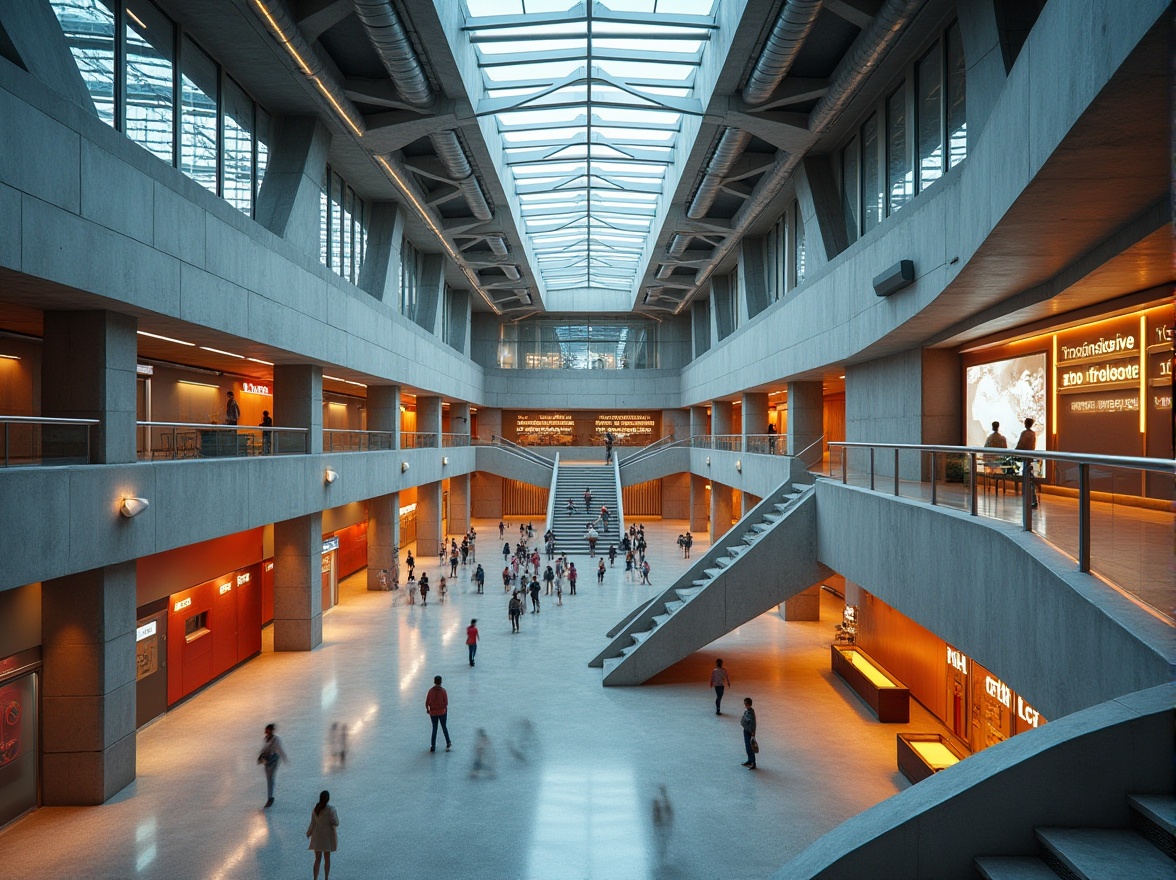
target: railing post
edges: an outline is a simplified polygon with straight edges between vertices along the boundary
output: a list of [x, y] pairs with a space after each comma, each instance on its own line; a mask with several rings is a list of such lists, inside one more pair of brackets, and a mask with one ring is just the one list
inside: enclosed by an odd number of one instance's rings
[[875, 491], [875, 449], [872, 445], [869, 449], [869, 482], [871, 491]]
[[894, 451], [894, 495], [898, 497], [900, 493], [899, 476], [899, 449], [896, 447]]
[[937, 503], [937, 483], [936, 478], [937, 472], [936, 468], [937, 460], [935, 451], [930, 451], [930, 458], [931, 482], [931, 503], [934, 507]]
[[1032, 480], [1032, 468], [1029, 458], [1021, 458], [1022, 474], [1022, 487], [1023, 531], [1032, 531], [1032, 512], [1031, 503], [1033, 491]]
[[1079, 572], [1090, 572], [1090, 532], [1091, 528], [1089, 464], [1082, 463], [1078, 465], [1079, 473], [1078, 504], [1078, 552]]
[[847, 484], [847, 470], [848, 448], [843, 446], [838, 448], [841, 456], [842, 474], [842, 480], [843, 484]]
[[970, 453], [970, 514], [974, 516], [978, 515], [978, 510], [977, 487], [978, 477], [977, 466], [978, 462], [976, 453]]
[[[9, 423], [5, 421], [4, 428], [4, 436], [5, 442], [4, 461], [6, 469], [9, 465], [9, 450], [10, 444]], [[87, 438], [87, 447], [86, 456], [88, 462], [89, 460], [89, 432], [88, 428], [86, 432]]]

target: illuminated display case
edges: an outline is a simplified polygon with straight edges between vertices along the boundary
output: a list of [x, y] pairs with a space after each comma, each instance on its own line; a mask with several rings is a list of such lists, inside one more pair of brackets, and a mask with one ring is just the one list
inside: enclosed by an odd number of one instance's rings
[[855, 646], [834, 644], [830, 646], [832, 671], [842, 678], [858, 696], [873, 709], [879, 721], [889, 723], [907, 723], [909, 719], [910, 690], [900, 683], [866, 653]]
[[897, 735], [897, 762], [899, 770], [913, 783], [917, 783], [962, 760], [966, 755], [945, 736], [937, 733], [904, 733]]

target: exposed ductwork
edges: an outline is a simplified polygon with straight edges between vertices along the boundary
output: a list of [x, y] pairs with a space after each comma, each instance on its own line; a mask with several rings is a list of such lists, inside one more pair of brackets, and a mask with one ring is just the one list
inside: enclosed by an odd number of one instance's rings
[[762, 52], [742, 92], [744, 102], [751, 105], [763, 103], [772, 95], [789, 71], [814, 25], [824, 0], [787, 0], [765, 44]]
[[676, 233], [671, 239], [667, 247], [667, 255], [672, 258], [679, 259], [683, 256], [692, 237], [691, 235], [682, 233]]
[[506, 278], [512, 281], [518, 281], [522, 275], [516, 265], [507, 264], [500, 267]]
[[705, 216], [712, 206], [720, 191], [723, 181], [751, 140], [751, 134], [736, 128], [726, 128], [723, 133], [708, 164], [707, 170], [686, 212], [689, 219], [699, 219]]
[[[353, 0], [354, 8], [367, 33], [371, 43], [402, 99], [413, 107], [426, 108], [434, 103], [435, 97], [424, 69], [413, 47], [408, 33], [390, 0]], [[448, 130], [430, 134], [429, 138], [435, 151], [453, 180], [461, 191], [474, 217], [483, 221], [491, 219], [493, 215], [483, 191], [474, 174], [456, 132]]]
[[[824, 134], [845, 109], [868, 77], [877, 67], [927, 0], [887, 0], [868, 27], [862, 32], [836, 70], [827, 90], [809, 115], [809, 128], [815, 139]], [[775, 163], [763, 176], [750, 197], [739, 210], [724, 241], [716, 250], [708, 268], [698, 274], [692, 295], [709, 278], [715, 267], [733, 250], [755, 221], [769, 206], [786, 184], [805, 156], [803, 152], [778, 153]], [[677, 241], [691, 237], [679, 232], [671, 241], [669, 252], [672, 257]]]
[[658, 269], [655, 276], [657, 280], [666, 280], [671, 277], [674, 271], [675, 267], [673, 264], [662, 264]]
[[509, 249], [504, 237], [500, 234], [494, 234], [486, 237], [486, 241], [492, 253], [500, 257], [506, 257], [509, 253]]

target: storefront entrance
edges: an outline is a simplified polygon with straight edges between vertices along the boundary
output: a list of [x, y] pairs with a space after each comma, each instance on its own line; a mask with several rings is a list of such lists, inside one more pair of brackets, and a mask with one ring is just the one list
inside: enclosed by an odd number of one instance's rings
[[[38, 805], [39, 725], [39, 649], [4, 660], [0, 665], [0, 828]], [[6, 678], [2, 670], [7, 665], [13, 670]]]

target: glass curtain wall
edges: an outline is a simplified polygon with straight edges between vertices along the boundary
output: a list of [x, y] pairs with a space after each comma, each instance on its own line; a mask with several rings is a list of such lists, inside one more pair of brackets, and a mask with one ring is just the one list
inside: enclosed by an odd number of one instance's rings
[[338, 275], [353, 283], [358, 283], [367, 241], [367, 210], [364, 202], [337, 172], [327, 165], [324, 173], [320, 196], [320, 261]]
[[505, 369], [576, 369], [580, 370], [657, 369], [661, 360], [657, 323], [653, 321], [636, 321], [589, 323], [572, 323], [555, 319], [538, 319], [516, 323], [504, 323], [499, 326], [498, 367]]
[[883, 215], [884, 195], [881, 178], [878, 119], [876, 114], [870, 116], [863, 125], [861, 131], [862, 149], [861, 172], [862, 232], [867, 233], [881, 222]]
[[948, 142], [949, 167], [954, 167], [967, 156], [966, 103], [966, 66], [959, 26], [954, 23], [945, 34], [947, 79], [946, 102], [946, 126]]
[[888, 213], [892, 214], [902, 208], [914, 195], [913, 176], [908, 145], [906, 94], [905, 84], [889, 96], [887, 103], [887, 167]]
[[937, 46], [918, 62], [916, 72], [916, 106], [918, 135], [917, 139], [918, 161], [918, 182], [920, 191], [938, 179], [944, 172], [942, 109], [942, 77], [941, 56]]
[[102, 0], [49, 0], [100, 119], [120, 131], [161, 160], [176, 166], [211, 192], [219, 194], [244, 213], [254, 217], [258, 193], [267, 166], [272, 138], [271, 118], [189, 36], [180, 37], [177, 25], [149, 0], [130, 0], [118, 6]]

